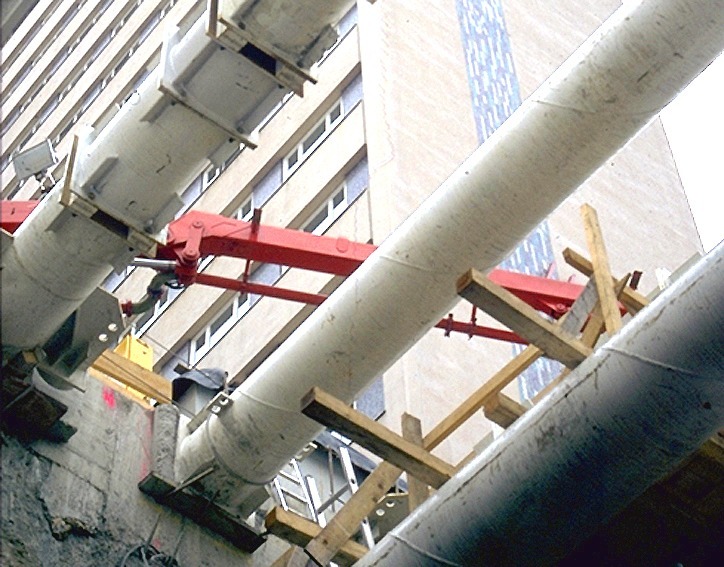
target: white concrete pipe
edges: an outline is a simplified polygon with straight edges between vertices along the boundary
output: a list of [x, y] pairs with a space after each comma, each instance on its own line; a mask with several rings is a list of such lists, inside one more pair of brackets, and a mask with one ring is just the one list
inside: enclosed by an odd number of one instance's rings
[[558, 389], [527, 414], [385, 538], [356, 565], [362, 567], [436, 565], [545, 566], [563, 559], [601, 525], [670, 471], [724, 425], [724, 245], [719, 245], [613, 338], [576, 369]]
[[[288, 92], [250, 59], [223, 48], [206, 35], [206, 13], [183, 37], [171, 34], [163, 49], [162, 62], [103, 130], [80, 144], [72, 178], [71, 190], [116, 220], [140, 233], [158, 233], [183, 205], [178, 196], [201, 171], [222, 146], [233, 146], [230, 136], [246, 137], [260, 122], [267, 111]], [[2, 338], [4, 351], [32, 348], [45, 343], [115, 267], [125, 266], [134, 257], [130, 242], [81, 215], [70, 216], [59, 203], [62, 182], [17, 230], [11, 245], [3, 244], [2, 271]], [[280, 50], [279, 55], [291, 61], [306, 60], [328, 43], [331, 28], [350, 8], [353, 0], [313, 1], [289, 3], [278, 0], [227, 2], [226, 16], [237, 23], [243, 21], [258, 38]]]
[[724, 0], [693, 2], [685, 0], [649, 0], [640, 4], [626, 3], [441, 186], [402, 226], [233, 393], [233, 405], [182, 441], [177, 461], [177, 477], [184, 478], [213, 461], [222, 469], [204, 480], [206, 488], [217, 495], [216, 501], [250, 510], [244, 504], [256, 487], [271, 480], [283, 464], [320, 431], [320, 426], [299, 413], [300, 398], [316, 385], [349, 402], [439, 320], [456, 300], [456, 279], [472, 266], [488, 271], [499, 263], [507, 253], [612, 155], [622, 147], [724, 49]]

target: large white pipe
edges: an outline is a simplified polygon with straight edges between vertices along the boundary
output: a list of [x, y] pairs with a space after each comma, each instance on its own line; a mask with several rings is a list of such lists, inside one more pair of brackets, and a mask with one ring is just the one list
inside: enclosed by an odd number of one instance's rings
[[212, 461], [221, 469], [204, 480], [219, 502], [241, 506], [256, 486], [270, 481], [281, 466], [321, 430], [319, 425], [299, 414], [299, 400], [312, 386], [320, 386], [348, 402], [437, 322], [456, 300], [456, 279], [472, 266], [490, 270], [548, 214], [643, 127], [724, 49], [724, 1], [648, 0], [640, 4], [626, 3], [439, 188], [355, 273], [286, 340], [233, 395], [233, 405], [219, 417], [213, 417], [182, 442], [177, 460], [177, 475], [183, 479]]
[[[141, 233], [157, 234], [183, 205], [178, 196], [224, 146], [233, 146], [230, 134], [251, 132], [286, 91], [249, 59], [217, 44], [206, 34], [207, 14], [203, 15], [183, 37], [170, 37], [163, 49], [162, 63], [144, 82], [111, 122], [92, 139], [83, 140], [75, 159], [71, 190], [121, 223]], [[45, 343], [115, 267], [125, 266], [135, 254], [128, 248], [134, 244], [80, 215], [71, 216], [60, 204], [61, 182], [19, 229], [2, 260], [2, 340], [4, 348], [32, 348]], [[280, 0], [244, 1], [226, 2], [225, 16], [245, 27], [254, 40], [270, 46], [281, 59], [297, 62], [321, 55], [317, 37], [323, 37], [322, 48], [330, 38], [330, 26], [336, 23], [350, 7], [353, 0], [313, 1], [291, 3]], [[167, 96], [168, 90], [175, 91], [183, 101]]]
[[724, 425], [724, 245], [720, 245], [580, 366], [551, 396], [534, 408], [375, 547], [357, 566], [469, 565], [516, 566], [553, 564], [567, 556], [602, 524], [675, 467]]

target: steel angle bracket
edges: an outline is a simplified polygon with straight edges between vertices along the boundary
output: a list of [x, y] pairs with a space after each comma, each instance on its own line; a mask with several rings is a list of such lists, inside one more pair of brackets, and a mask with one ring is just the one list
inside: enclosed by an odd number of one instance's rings
[[288, 54], [282, 52], [262, 38], [255, 36], [238, 25], [224, 11], [224, 6], [219, 7], [219, 0], [210, 0], [209, 5], [207, 27], [207, 35], [224, 47], [236, 53], [241, 53], [244, 48], [250, 45], [274, 60], [277, 64], [273, 73], [264, 68], [264, 71], [280, 85], [289, 89], [299, 96], [303, 96], [303, 87], [306, 80], [316, 85], [317, 79], [310, 74], [309, 70], [302, 68], [293, 61]]
[[229, 395], [224, 392], [219, 392], [215, 397], [211, 399], [203, 409], [195, 415], [187, 425], [188, 432], [191, 433], [197, 429], [211, 414], [219, 416], [220, 415], [233, 404], [233, 400]]
[[89, 199], [84, 197], [73, 191], [76, 158], [79, 147], [79, 139], [77, 135], [73, 139], [70, 153], [68, 158], [63, 186], [59, 202], [66, 209], [50, 225], [50, 230], [56, 230], [65, 223], [70, 215], [78, 215], [103, 226], [127, 241], [130, 247], [150, 257], [154, 257], [158, 246], [162, 244], [149, 235], [139, 231], [101, 208], [98, 204]]
[[226, 119], [211, 109], [185, 95], [175, 84], [176, 80], [171, 65], [171, 53], [182, 37], [180, 29], [175, 28], [166, 38], [162, 45], [159, 66], [159, 78], [158, 89], [167, 96], [223, 131], [231, 138], [254, 150], [258, 145], [258, 141], [252, 133], [245, 132], [230, 120]]

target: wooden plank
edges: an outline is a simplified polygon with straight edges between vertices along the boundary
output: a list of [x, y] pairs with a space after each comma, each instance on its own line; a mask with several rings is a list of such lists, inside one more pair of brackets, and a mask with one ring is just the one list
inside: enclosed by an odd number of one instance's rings
[[314, 388], [302, 399], [302, 413], [307, 416], [345, 435], [386, 460], [405, 470], [410, 474], [431, 486], [438, 488], [454, 474], [454, 468], [425, 450], [357, 411], [319, 388]]
[[[302, 548], [314, 538], [320, 535], [322, 528], [317, 524], [293, 512], [284, 510], [280, 507], [274, 507], [267, 515], [265, 519], [265, 527], [268, 532], [289, 542]], [[347, 535], [345, 539], [329, 558], [319, 562], [326, 565], [331, 559], [342, 565], [351, 565], [362, 557], [369, 550], [360, 544], [348, 540], [351, 536]], [[357, 521], [356, 526], [360, 523]]]
[[[408, 478], [408, 507], [410, 514], [428, 498], [430, 493], [428, 485], [417, 479], [412, 476]], [[402, 433], [404, 438], [408, 441], [418, 446], [422, 447], [423, 442], [422, 429], [421, 423], [419, 419], [407, 413], [403, 413], [401, 420]]]
[[149, 397], [163, 403], [172, 403], [172, 386], [169, 380], [145, 368], [110, 350], [106, 350], [92, 365], [92, 368], [109, 376]]
[[340, 510], [316, 536], [306, 546], [305, 550], [321, 564], [326, 566], [334, 557], [338, 550], [344, 549], [343, 546], [356, 532], [362, 519], [372, 513], [380, 500], [391, 488], [402, 473], [401, 469], [388, 462], [383, 461], [366, 479]]
[[310, 559], [303, 549], [293, 544], [282, 556], [273, 563], [271, 567], [306, 567], [309, 563]]
[[544, 354], [537, 346], [529, 345], [518, 355], [504, 366], [436, 426], [425, 436], [423, 445], [427, 450], [431, 450], [440, 444], [473, 415], [482, 409], [486, 400], [508, 384], [540, 358]]
[[[570, 248], [563, 249], [562, 255], [567, 264], [583, 274], [589, 277], [593, 274], [593, 264], [587, 258]], [[620, 300], [630, 314], [634, 315], [648, 304], [649, 300], [639, 292], [628, 287], [625, 287], [621, 295]]]
[[581, 211], [587, 243], [593, 266], [593, 275], [597, 288], [607, 332], [612, 335], [619, 331], [622, 326], [621, 316], [613, 287], [613, 283], [610, 266], [600, 225], [595, 209], [587, 204], [581, 206]]
[[502, 427], [507, 428], [515, 422], [520, 417], [525, 413], [526, 408], [503, 393], [499, 393], [487, 401], [484, 407], [484, 411], [486, 418], [496, 423]]
[[574, 368], [591, 354], [591, 350], [555, 324], [545, 319], [536, 311], [523, 301], [475, 270], [470, 270], [458, 280], [458, 294], [501, 322], [515, 332], [540, 348], [551, 358], [558, 360], [570, 368]]
[[212, 502], [189, 488], [179, 490], [177, 486], [151, 471], [138, 485], [141, 491], [153, 497], [156, 501], [189, 518], [199, 525], [217, 534], [235, 546], [249, 553], [253, 553], [265, 543], [265, 539], [256, 529], [249, 525], [238, 517]]

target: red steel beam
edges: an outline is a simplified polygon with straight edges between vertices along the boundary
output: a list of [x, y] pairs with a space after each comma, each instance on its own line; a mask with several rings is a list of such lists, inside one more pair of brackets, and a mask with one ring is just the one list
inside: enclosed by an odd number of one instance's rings
[[374, 245], [352, 242], [345, 238], [333, 238], [315, 235], [301, 231], [281, 228], [232, 219], [218, 215], [196, 211], [191, 211], [169, 224], [167, 244], [159, 248], [156, 258], [180, 260], [191, 232], [202, 229], [199, 251], [200, 256], [213, 255], [235, 257], [345, 276], [349, 275], [376, 249]]
[[[243, 293], [250, 293], [313, 305], [320, 305], [328, 296], [321, 294], [314, 294], [267, 285], [248, 282], [241, 280], [199, 273], [195, 279], [195, 283], [237, 291]], [[472, 336], [482, 337], [514, 343], [523, 344], [529, 344], [526, 340], [511, 331], [479, 325], [471, 322], [456, 321], [451, 316], [438, 322], [435, 327], [445, 330], [447, 336], [451, 332], [463, 333]]]
[[[256, 224], [198, 211], [190, 211], [169, 225], [167, 245], [158, 249], [157, 258], [183, 261], [187, 246], [192, 247], [194, 256], [201, 257], [208, 255], [227, 256], [282, 265], [338, 275], [348, 276], [376, 249], [375, 245], [352, 242], [347, 239], [313, 235], [302, 231]], [[508, 290], [535, 308], [555, 317], [562, 315], [583, 290], [582, 286], [572, 283], [496, 269], [489, 274], [490, 279]]]

